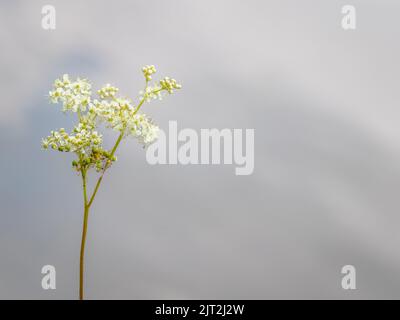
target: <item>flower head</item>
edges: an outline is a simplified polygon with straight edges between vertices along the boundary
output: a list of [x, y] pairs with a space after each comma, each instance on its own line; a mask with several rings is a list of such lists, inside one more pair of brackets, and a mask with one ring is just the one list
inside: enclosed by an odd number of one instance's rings
[[170, 93], [170, 94], [173, 93], [173, 89], [181, 89], [181, 85], [177, 83], [175, 79], [171, 79], [168, 77], [166, 77], [162, 80], [160, 80], [160, 85], [162, 89], [164, 89]]
[[54, 83], [53, 90], [49, 92], [50, 99], [52, 103], [58, 103], [60, 100], [63, 104], [63, 111], [73, 111], [71, 112], [85, 111], [90, 103], [91, 95], [91, 84], [85, 79], [81, 79], [79, 78], [75, 81], [71, 82], [68, 75], [65, 73], [61, 79], [56, 79]]
[[78, 113], [78, 124], [73, 128], [71, 133], [67, 133], [63, 128], [57, 131], [51, 131], [50, 135], [42, 140], [42, 148], [47, 149], [52, 149], [64, 152], [74, 152], [79, 158], [72, 163], [78, 171], [94, 167], [98, 171], [107, 169], [112, 162], [116, 160], [114, 147], [111, 151], [105, 150], [102, 145], [103, 141], [102, 136], [98, 131], [98, 124], [103, 123], [107, 127], [119, 132], [121, 138], [131, 135], [137, 139], [140, 144], [147, 145], [153, 142], [157, 139], [159, 128], [149, 117], [139, 112], [143, 103], [157, 98], [161, 99], [163, 93], [172, 93], [176, 89], [182, 88], [175, 80], [167, 77], [155, 84], [151, 85], [152, 75], [157, 71], [153, 65], [148, 65], [142, 68], [147, 84], [141, 94], [139, 103], [136, 105], [128, 98], [117, 96], [119, 88], [107, 84], [98, 90], [98, 98], [92, 98], [91, 85], [88, 80], [79, 78], [73, 80], [66, 74], [54, 81], [53, 90], [49, 92], [51, 103], [62, 103], [62, 110]]
[[156, 71], [155, 66], [153, 65], [147, 65], [142, 68], [142, 71], [146, 79], [146, 81], [149, 81], [153, 78], [151, 77]]
[[155, 125], [153, 121], [144, 114], [137, 114], [130, 118], [128, 122], [127, 128], [130, 134], [136, 138], [141, 143], [145, 145], [150, 144], [155, 141], [158, 137], [159, 127]]
[[106, 84], [104, 87], [99, 90], [98, 89], [98, 93], [100, 97], [100, 98], [104, 99], [111, 98], [115, 98], [116, 93], [120, 90], [119, 89], [110, 85], [111, 84]]
[[42, 146], [45, 150], [49, 147], [56, 150], [63, 152], [74, 152], [80, 155], [84, 155], [90, 153], [91, 149], [95, 146], [100, 146], [102, 142], [102, 135], [97, 132], [93, 127], [93, 126], [87, 123], [80, 122], [77, 126], [75, 126], [71, 134], [67, 133], [63, 127], [58, 131], [51, 131], [51, 135], [46, 138], [42, 140]]

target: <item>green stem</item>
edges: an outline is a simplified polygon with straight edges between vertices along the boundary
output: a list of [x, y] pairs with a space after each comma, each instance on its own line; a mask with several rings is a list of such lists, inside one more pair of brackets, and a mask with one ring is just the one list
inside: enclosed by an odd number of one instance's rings
[[110, 157], [111, 158], [113, 157], [123, 137], [125, 130], [123, 130], [119, 136], [111, 152]]
[[145, 98], [143, 98], [140, 102], [137, 107], [132, 114], [133, 115], [135, 115], [139, 110], [145, 101]]
[[97, 182], [92, 196], [91, 197], [89, 202], [88, 205], [89, 206], [91, 205], [96, 195], [102, 180], [104, 175], [105, 171], [103, 171]]
[[81, 170], [83, 186], [84, 206], [84, 215], [83, 222], [82, 237], [81, 241], [80, 258], [80, 269], [79, 280], [80, 278], [79, 285], [79, 299], [83, 301], [84, 295], [84, 260], [85, 248], [87, 229], [88, 223], [89, 207], [87, 204], [87, 189], [86, 182], [87, 180], [86, 175], [86, 171], [83, 169]]

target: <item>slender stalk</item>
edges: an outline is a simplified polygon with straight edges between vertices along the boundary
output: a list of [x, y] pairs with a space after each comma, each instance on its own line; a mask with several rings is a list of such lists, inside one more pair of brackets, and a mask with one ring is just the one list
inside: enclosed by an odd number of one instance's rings
[[97, 182], [92, 196], [91, 197], [89, 202], [88, 205], [89, 206], [91, 205], [96, 195], [102, 180], [104, 175], [105, 171], [103, 171]]
[[[87, 231], [89, 211], [90, 207], [94, 200], [102, 180], [105, 172], [108, 166], [105, 166], [97, 182], [94, 190], [92, 195], [88, 201], [87, 192], [87, 181], [86, 170], [84, 169], [81, 170], [82, 180], [83, 186], [84, 208], [84, 213], [81, 244], [80, 257], [79, 293], [79, 299], [83, 301], [84, 295], [84, 267], [85, 247]], [[118, 138], [111, 152], [111, 157], [114, 155], [123, 137], [124, 133], [123, 131]]]
[[132, 114], [133, 115], [134, 115], [138, 112], [145, 101], [145, 98], [143, 98], [138, 105]]
[[86, 180], [87, 182], [86, 172], [83, 168], [81, 172], [82, 174], [83, 189], [84, 201], [84, 215], [83, 222], [82, 237], [81, 241], [80, 258], [80, 269], [79, 280], [80, 278], [79, 285], [79, 299], [83, 301], [84, 293], [84, 260], [85, 248], [87, 229], [88, 223], [89, 207], [87, 203], [87, 191]]

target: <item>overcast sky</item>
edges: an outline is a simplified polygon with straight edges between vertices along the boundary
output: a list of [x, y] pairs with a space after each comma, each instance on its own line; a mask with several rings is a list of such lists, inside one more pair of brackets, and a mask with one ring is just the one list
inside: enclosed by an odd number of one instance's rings
[[[148, 165], [144, 151], [133, 139], [127, 139], [118, 152], [118, 161], [106, 175], [90, 215], [87, 244], [86, 275], [86, 297], [90, 299], [317, 298], [400, 298], [400, 230], [399, 202], [400, 178], [399, 73], [399, 1], [353, 0], [357, 15], [357, 30], [346, 31], [341, 28], [341, 9], [345, 1], [290, 0], [260, 1], [205, 0], [133, 1], [0, 1], [0, 79], [2, 89], [0, 115], [1, 176], [0, 249], [0, 298], [76, 299], [78, 290], [79, 252], [82, 218], [80, 177], [70, 169], [71, 155], [40, 151], [40, 139], [59, 127], [71, 128], [73, 119], [62, 113], [59, 106], [49, 105], [46, 96], [55, 78], [65, 73], [89, 78], [95, 88], [109, 82], [119, 87], [122, 93], [135, 98], [143, 85], [141, 66], [155, 64], [160, 76], [172, 76], [184, 84], [181, 92], [146, 107], [146, 112], [165, 130], [169, 120], [176, 120], [179, 128], [255, 129], [255, 170], [251, 176], [235, 176], [234, 165]], [[341, 267], [350, 264], [357, 269], [357, 291], [344, 291], [341, 287]], [[41, 267], [47, 264], [55, 265], [57, 273], [57, 289], [45, 291], [41, 286]], [[46, 31], [41, 28], [42, 8], [47, 3], [56, 7], [56, 30]], [[106, 135], [106, 143], [111, 144], [116, 135]]]

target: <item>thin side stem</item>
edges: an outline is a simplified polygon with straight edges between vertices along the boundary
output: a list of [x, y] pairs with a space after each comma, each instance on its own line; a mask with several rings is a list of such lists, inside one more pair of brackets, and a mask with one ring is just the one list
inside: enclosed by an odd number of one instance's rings
[[134, 111], [132, 115], [134, 115], [138, 112], [145, 101], [145, 98], [142, 98], [142, 99]]
[[[101, 183], [104, 175], [107, 168], [105, 165], [100, 176], [97, 182], [92, 195], [87, 205], [88, 205], [89, 208], [93, 202], [98, 190]], [[110, 157], [113, 157], [123, 137], [124, 133], [124, 130], [119, 136], [111, 152]]]

